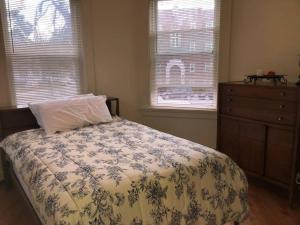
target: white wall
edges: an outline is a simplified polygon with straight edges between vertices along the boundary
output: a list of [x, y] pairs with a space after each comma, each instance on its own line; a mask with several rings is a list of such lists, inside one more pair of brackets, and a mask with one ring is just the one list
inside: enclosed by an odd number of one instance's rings
[[253, 73], [258, 69], [262, 69], [266, 71], [273, 70], [279, 73], [289, 74], [288, 80], [292, 82], [296, 81], [300, 70], [297, 66], [297, 54], [300, 54], [300, 0], [233, 0], [231, 44], [231, 59], [230, 70], [231, 80], [241, 80], [245, 74]]
[[137, 24], [139, 20], [136, 3], [139, 1], [133, 0], [120, 1], [118, 0], [94, 0], [92, 3], [93, 37], [94, 41], [94, 59], [96, 79], [96, 89], [98, 94], [107, 94], [107, 95], [119, 97], [121, 101], [121, 109], [122, 115], [132, 120], [140, 121], [141, 120], [139, 112], [139, 94], [138, 90], [139, 84], [139, 78], [136, 70], [137, 66], [137, 57], [138, 50], [136, 44], [138, 40], [137, 34], [138, 30]]

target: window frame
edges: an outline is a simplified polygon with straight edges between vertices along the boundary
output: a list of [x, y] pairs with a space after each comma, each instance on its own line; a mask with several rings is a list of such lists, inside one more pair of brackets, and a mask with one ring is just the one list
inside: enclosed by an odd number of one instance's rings
[[[221, 61], [220, 50], [221, 43], [224, 41], [221, 32], [221, 26], [223, 26], [221, 18], [224, 16], [222, 11], [224, 6], [226, 12], [226, 16], [229, 16], [229, 14], [227, 15], [232, 4], [231, 0], [228, 1], [225, 8], [223, 0], [215, 0], [216, 8], [214, 22], [209, 24], [214, 24], [214, 27], [207, 27], [206, 23], [203, 29], [209, 29], [213, 30], [214, 38], [209, 45], [213, 46], [212, 52], [214, 56], [215, 70], [215, 75], [216, 77], [214, 87], [215, 108], [200, 107], [196, 107], [192, 105], [166, 104], [165, 105], [153, 104], [152, 100], [154, 96], [153, 93], [154, 87], [153, 83], [155, 71], [156, 57], [155, 51], [157, 48], [157, 32], [159, 28], [157, 24], [158, 19], [157, 10], [157, 5], [159, 1], [165, 1], [163, 0], [151, 0], [149, 9], [149, 32], [150, 42], [149, 46], [150, 52], [150, 63], [149, 86], [149, 97], [146, 106], [141, 107], [145, 111], [152, 111], [152, 109], [158, 111], [162, 110], [165, 111], [175, 110], [178, 111], [185, 111], [204, 112], [215, 113], [218, 109], [218, 82], [224, 79], [225, 76], [228, 76], [228, 74], [224, 74], [221, 78], [219, 74]], [[231, 20], [230, 23], [225, 25], [231, 26]], [[191, 54], [194, 52], [189, 49]], [[155, 18], [155, 21], [152, 20]], [[172, 32], [175, 33], [176, 31]]]
[[[32, 52], [25, 54], [15, 53], [15, 58], [22, 56], [27, 56], [31, 57], [36, 56], [52, 58], [63, 58], [67, 61], [69, 59], [74, 59], [78, 62], [79, 76], [78, 75], [79, 82], [77, 87], [79, 91], [77, 94], [81, 94], [85, 93], [88, 88], [87, 87], [86, 73], [85, 70], [94, 65], [85, 65], [84, 59], [89, 50], [85, 49], [86, 42], [83, 34], [83, 13], [81, 8], [82, 4], [82, 0], [69, 0], [70, 8], [70, 15], [72, 26], [72, 32], [77, 32], [79, 44], [78, 54], [66, 54], [62, 55], [58, 54], [54, 55], [44, 55], [39, 53], [35, 54]], [[3, 37], [3, 44], [5, 47], [5, 52], [9, 52], [8, 54], [4, 52], [6, 68], [6, 72], [8, 79], [8, 84], [10, 99], [10, 104], [14, 106], [21, 107], [27, 107], [27, 105], [17, 104], [16, 98], [17, 94], [15, 85], [13, 83], [14, 78], [9, 76], [13, 76], [13, 65], [12, 55], [13, 49], [12, 45], [6, 45], [5, 40], [11, 39], [11, 31], [3, 31], [4, 27], [9, 28], [9, 16], [7, 13], [6, 4], [6, 0], [4, 0], [0, 3], [1, 11], [1, 24], [0, 28], [2, 29]], [[75, 23], [78, 23], [78, 27], [74, 25], [74, 21], [76, 19], [79, 21], [75, 21]], [[51, 96], [47, 100], [55, 99], [55, 97]], [[74, 12], [80, 16], [73, 17]]]

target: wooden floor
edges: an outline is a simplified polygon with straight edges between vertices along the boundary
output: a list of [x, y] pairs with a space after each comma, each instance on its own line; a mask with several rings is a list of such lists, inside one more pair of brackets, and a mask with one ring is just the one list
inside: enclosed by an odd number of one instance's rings
[[290, 209], [288, 202], [287, 197], [283, 196], [283, 194], [280, 194], [280, 190], [276, 190], [272, 189], [264, 185], [258, 185], [250, 184], [249, 194], [250, 214], [248, 220], [241, 225], [300, 225], [300, 208], [298, 202], [294, 209]]
[[[251, 184], [250, 187], [249, 193], [251, 213], [247, 221], [246, 221], [241, 225], [300, 225], [300, 207], [296, 207], [296, 209], [289, 209], [287, 200], [276, 192], [265, 187], [261, 185], [255, 185]], [[36, 225], [33, 219], [29, 217], [29, 211], [26, 206], [24, 202], [19, 194], [16, 189], [12, 189], [8, 191], [3, 184], [0, 184], [0, 225]]]
[[8, 191], [6, 187], [1, 182], [0, 187], [0, 225], [36, 225], [33, 218], [30, 217], [30, 212], [27, 207], [27, 206], [16, 189], [14, 188]]

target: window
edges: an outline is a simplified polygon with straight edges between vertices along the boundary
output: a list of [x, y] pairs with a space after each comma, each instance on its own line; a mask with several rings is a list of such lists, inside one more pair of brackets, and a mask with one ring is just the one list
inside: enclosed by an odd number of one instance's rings
[[174, 48], [182, 47], [181, 46], [181, 34], [175, 33], [174, 34], [170, 34], [170, 46]]
[[190, 40], [190, 51], [195, 51], [196, 49], [196, 41], [192, 40], [191, 42]]
[[205, 26], [205, 28], [210, 29], [214, 27], [214, 21], [206, 21]]
[[159, 74], [163, 74], [164, 72], [164, 65], [160, 64], [161, 65], [158, 65], [156, 69], [157, 69], [157, 73]]
[[81, 67], [80, 51], [81, 45], [79, 19], [79, 2], [76, 0], [62, 0], [58, 1], [50, 0], [5, 0], [2, 13], [3, 17], [3, 27], [4, 31], [7, 61], [9, 68], [9, 76], [11, 87], [11, 91], [16, 104], [20, 106], [26, 105], [30, 102], [34, 102], [48, 99], [75, 95], [81, 92], [80, 82], [82, 77], [80, 75]]
[[190, 24], [190, 29], [196, 29], [197, 28], [197, 24], [196, 21], [191, 21]]
[[206, 43], [205, 41], [204, 50], [204, 51], [208, 52], [212, 52], [214, 49], [214, 45], [213, 41], [207, 41]]
[[190, 73], [194, 73], [195, 71], [195, 67], [196, 67], [194, 63], [191, 63], [190, 66]]
[[213, 67], [212, 63], [205, 63], [204, 66], [204, 72], [209, 73], [212, 71]]
[[[151, 79], [151, 102], [152, 106], [184, 107], [204, 109], [216, 109], [217, 95], [217, 50], [219, 38], [219, 8], [220, 0], [152, 0], [151, 26], [152, 52], [153, 65]], [[209, 65], [204, 73], [203, 69], [196, 70], [196, 65]], [[207, 29], [203, 26], [193, 26], [193, 24], [207, 24], [212, 25], [211, 29]], [[163, 73], [158, 73], [156, 68], [162, 65], [165, 67]]]

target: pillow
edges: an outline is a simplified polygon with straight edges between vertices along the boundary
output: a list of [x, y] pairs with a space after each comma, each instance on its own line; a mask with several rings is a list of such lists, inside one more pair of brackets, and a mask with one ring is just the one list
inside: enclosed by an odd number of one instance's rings
[[49, 102], [39, 103], [38, 110], [42, 127], [49, 135], [58, 131], [66, 131], [85, 126], [92, 124], [111, 122], [112, 118], [106, 104], [106, 96], [92, 96], [88, 97], [82, 98], [77, 98], [63, 99]]
[[40, 127], [43, 127], [42, 123], [38, 109], [39, 109], [39, 105], [42, 103], [51, 102], [55, 102], [64, 99], [69, 99], [82, 98], [94, 96], [95, 95], [91, 93], [89, 94], [77, 95], [75, 96], [62, 98], [50, 100], [42, 101], [43, 102], [29, 103], [28, 105], [31, 111], [35, 117]]

